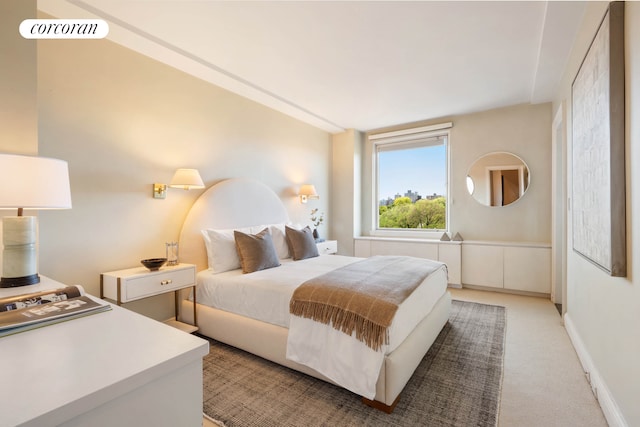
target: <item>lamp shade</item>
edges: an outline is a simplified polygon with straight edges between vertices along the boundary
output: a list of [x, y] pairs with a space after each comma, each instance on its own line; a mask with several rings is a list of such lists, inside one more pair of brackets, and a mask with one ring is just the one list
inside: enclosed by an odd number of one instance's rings
[[177, 169], [169, 185], [170, 187], [175, 188], [182, 188], [186, 190], [193, 189], [201, 189], [205, 187], [201, 177], [197, 169], [188, 169], [180, 168], [182, 169]]
[[0, 209], [14, 209], [18, 208], [31, 209], [67, 209], [72, 207], [69, 181], [68, 164], [64, 161], [50, 158], [8, 154], [0, 154]]
[[305, 184], [301, 186], [299, 191], [299, 195], [313, 198], [318, 196], [318, 194], [316, 190], [314, 185], [310, 184]]

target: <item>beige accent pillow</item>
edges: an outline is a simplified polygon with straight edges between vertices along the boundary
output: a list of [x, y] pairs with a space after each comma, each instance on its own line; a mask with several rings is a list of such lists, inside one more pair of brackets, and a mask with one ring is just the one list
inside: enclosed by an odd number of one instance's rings
[[234, 234], [237, 252], [239, 257], [242, 270], [244, 274], [279, 266], [280, 266], [278, 255], [274, 246], [272, 238], [268, 228], [266, 228], [257, 234], [248, 234], [235, 230]]
[[308, 226], [300, 230], [299, 230], [286, 226], [285, 231], [286, 237], [290, 252], [295, 261], [319, 256], [317, 246], [311, 230]]

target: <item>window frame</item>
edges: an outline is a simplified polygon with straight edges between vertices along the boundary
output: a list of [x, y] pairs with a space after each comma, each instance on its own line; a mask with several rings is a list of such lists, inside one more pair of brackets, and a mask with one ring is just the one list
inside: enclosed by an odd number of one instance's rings
[[[440, 238], [442, 234], [452, 229], [451, 222], [451, 190], [450, 186], [451, 154], [451, 139], [450, 130], [453, 123], [444, 123], [442, 124], [403, 129], [397, 131], [369, 134], [367, 138], [372, 148], [372, 204], [371, 208], [372, 214], [371, 235], [375, 236], [433, 238]], [[446, 225], [445, 229], [389, 228], [379, 228], [379, 205], [380, 201], [379, 186], [379, 146], [389, 147], [394, 145], [398, 146], [412, 144], [422, 146], [421, 142], [434, 138], [444, 138], [445, 158], [445, 192], [446, 206], [445, 217]]]

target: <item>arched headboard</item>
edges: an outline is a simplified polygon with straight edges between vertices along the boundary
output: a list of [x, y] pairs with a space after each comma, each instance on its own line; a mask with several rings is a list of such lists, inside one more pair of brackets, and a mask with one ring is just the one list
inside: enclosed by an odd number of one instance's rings
[[207, 255], [201, 230], [208, 229], [232, 229], [267, 224], [289, 223], [288, 214], [281, 200], [271, 189], [261, 182], [245, 178], [234, 178], [217, 183], [204, 192], [196, 201], [187, 215], [182, 227], [179, 242], [179, 254], [181, 262], [196, 264], [197, 272], [207, 268]]

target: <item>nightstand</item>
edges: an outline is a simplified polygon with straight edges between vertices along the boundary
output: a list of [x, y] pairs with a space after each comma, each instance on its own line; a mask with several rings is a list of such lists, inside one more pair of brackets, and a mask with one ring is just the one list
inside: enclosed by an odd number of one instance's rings
[[[164, 323], [190, 333], [197, 331], [195, 280], [196, 273], [195, 264], [181, 264], [173, 266], [165, 266], [156, 271], [150, 271], [143, 267], [139, 267], [102, 273], [100, 283], [100, 297], [113, 300], [119, 305], [133, 301], [167, 293], [174, 292], [175, 302], [175, 320], [170, 320]], [[194, 324], [190, 325], [177, 320], [179, 309], [179, 290], [190, 287], [193, 289], [193, 314]]]
[[337, 241], [335, 240], [327, 240], [325, 241], [316, 243], [318, 249], [319, 255], [336, 254], [337, 252]]

